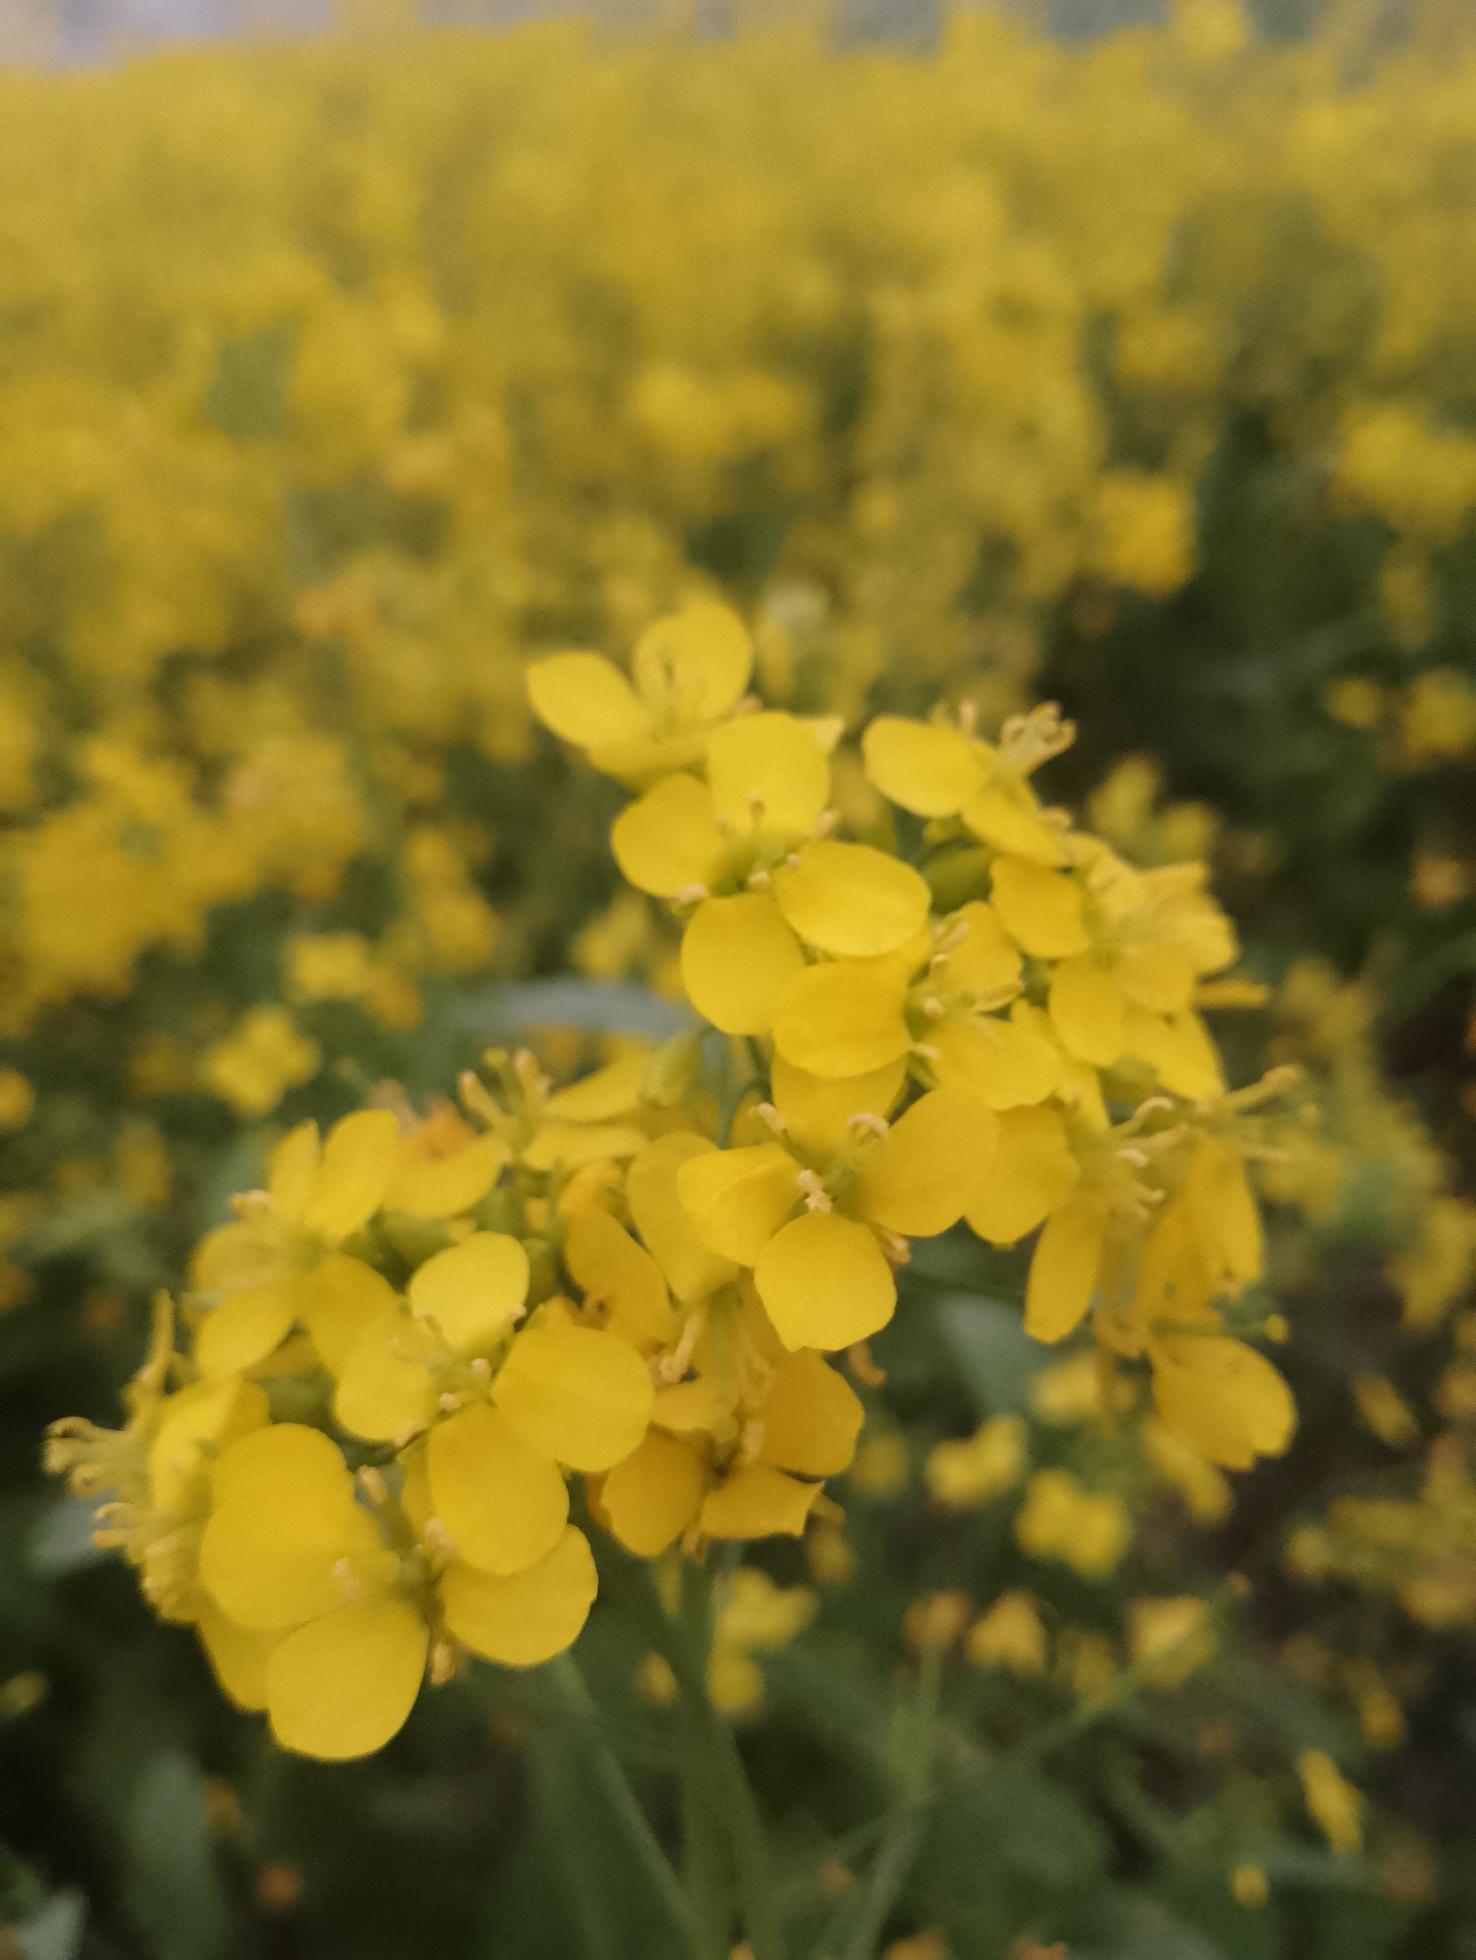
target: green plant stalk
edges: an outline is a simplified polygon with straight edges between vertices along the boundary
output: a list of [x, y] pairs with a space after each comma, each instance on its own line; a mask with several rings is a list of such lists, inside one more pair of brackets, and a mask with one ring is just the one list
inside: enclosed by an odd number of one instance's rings
[[707, 1688], [707, 1662], [712, 1640], [711, 1578], [708, 1570], [692, 1561], [683, 1561], [681, 1611], [668, 1654], [681, 1691], [697, 1762], [694, 1766], [727, 1831], [744, 1932], [755, 1960], [783, 1960], [784, 1938], [765, 1825], [731, 1728], [713, 1706]]
[[578, 1725], [594, 1780], [624, 1841], [686, 1952], [698, 1952], [697, 1930], [689, 1900], [658, 1841], [643, 1808], [615, 1754], [600, 1734], [597, 1709], [573, 1654], [564, 1653], [549, 1664], [549, 1670], [570, 1712], [579, 1718]]
[[876, 1858], [845, 1915], [840, 1960], [875, 1960], [888, 1916], [902, 1893], [920, 1848], [929, 1811], [936, 1749], [942, 1665], [942, 1648], [929, 1644], [921, 1655], [917, 1690], [900, 1741], [896, 1797], [885, 1818]]

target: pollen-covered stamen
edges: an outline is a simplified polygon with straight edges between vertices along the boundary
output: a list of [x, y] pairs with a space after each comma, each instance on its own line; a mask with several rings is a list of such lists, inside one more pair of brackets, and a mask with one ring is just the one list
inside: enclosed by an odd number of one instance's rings
[[787, 1125], [784, 1117], [774, 1104], [766, 1101], [755, 1105], [755, 1113], [776, 1136], [784, 1136], [787, 1132]]
[[1013, 716], [1004, 724], [999, 741], [999, 758], [1001, 767], [1010, 773], [1022, 777], [1033, 773], [1038, 767], [1069, 749], [1075, 741], [1075, 724], [1063, 718], [1058, 703], [1041, 703], [1024, 714]]
[[431, 1645], [428, 1664], [428, 1678], [432, 1686], [440, 1686], [451, 1680], [460, 1669], [462, 1658], [461, 1652], [453, 1642], [445, 1639], [435, 1639]]
[[929, 995], [924, 997], [920, 1004], [920, 1010], [924, 1017], [931, 1020], [940, 1020], [946, 1017], [947, 1009], [942, 998], [936, 995]]
[[974, 739], [977, 733], [979, 715], [977, 703], [972, 700], [964, 700], [958, 704], [956, 712], [957, 724], [961, 733], [968, 739]]
[[748, 890], [760, 892], [766, 891], [770, 888], [772, 881], [771, 871], [762, 866], [757, 866], [749, 873], [745, 882]]
[[389, 1501], [389, 1492], [387, 1483], [382, 1473], [377, 1467], [370, 1465], [361, 1468], [357, 1474], [357, 1481], [371, 1503], [381, 1507]]
[[874, 1112], [866, 1111], [853, 1114], [848, 1120], [847, 1130], [858, 1136], [870, 1135], [879, 1138], [885, 1137], [889, 1133], [890, 1125], [886, 1118]]
[[806, 1167], [797, 1174], [796, 1185], [802, 1196], [807, 1211], [830, 1212], [833, 1208], [833, 1200], [817, 1172]]
[[761, 1418], [753, 1417], [744, 1422], [740, 1430], [737, 1445], [737, 1459], [743, 1463], [755, 1462], [761, 1456], [765, 1435], [765, 1426]]
[[355, 1605], [363, 1602], [364, 1590], [354, 1570], [350, 1559], [346, 1556], [336, 1559], [331, 1570], [346, 1605]]
[[425, 1520], [420, 1530], [420, 1537], [426, 1548], [438, 1558], [449, 1563], [459, 1557], [459, 1548], [456, 1541], [444, 1521], [436, 1514]]
[[876, 1232], [887, 1260], [896, 1269], [910, 1262], [911, 1252], [910, 1243], [904, 1236], [884, 1228], [875, 1227]]
[[697, 1342], [706, 1324], [707, 1314], [705, 1306], [699, 1306], [687, 1316], [676, 1344], [659, 1362], [659, 1372], [661, 1379], [669, 1384], [680, 1381], [686, 1375]]
[[692, 882], [681, 887], [673, 896], [673, 902], [680, 906], [696, 906], [711, 896], [709, 888], [701, 882]]
[[840, 824], [840, 812], [832, 807], [826, 807], [820, 814], [813, 826], [810, 835], [816, 841], [822, 841], [830, 836]]
[[914, 1041], [909, 1046], [909, 1054], [918, 1059], [930, 1064], [938, 1062], [941, 1058], [941, 1051], [936, 1045], [920, 1041]]

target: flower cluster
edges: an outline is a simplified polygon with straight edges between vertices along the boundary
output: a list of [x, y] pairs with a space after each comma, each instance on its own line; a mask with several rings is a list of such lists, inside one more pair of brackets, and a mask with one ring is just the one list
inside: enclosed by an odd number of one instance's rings
[[[551, 1658], [578, 1636], [598, 1585], [588, 1537], [571, 1518], [570, 1475], [583, 1477], [586, 1520], [638, 1557], [806, 1531], [827, 1479], [850, 1465], [864, 1407], [833, 1356], [875, 1380], [864, 1345], [891, 1321], [912, 1243], [960, 1224], [997, 1246], [1034, 1234], [1025, 1327], [1055, 1342], [1090, 1314], [1107, 1376], [1146, 1363], [1159, 1425], [1207, 1462], [1239, 1468], [1286, 1445], [1294, 1414], [1282, 1377], [1245, 1339], [1241, 1298], [1261, 1273], [1260, 1223], [1245, 1166], [1264, 1147], [1263, 1086], [1229, 1092], [1200, 1006], [1224, 997], [1236, 944], [1194, 864], [1141, 873], [1038, 797], [1032, 775], [1072, 739], [1055, 710], [1036, 709], [987, 742], [969, 727], [879, 717], [862, 732], [859, 754], [877, 798], [869, 841], [845, 835], [832, 792], [840, 726], [753, 707], [749, 636], [734, 613], [703, 604], [656, 623], [635, 648], [632, 677], [593, 653], [558, 654], [530, 671], [536, 711], [639, 793], [615, 821], [613, 846], [624, 873], [681, 917], [680, 978], [705, 1025], [556, 1090], [528, 1053], [495, 1053], [429, 1116], [386, 1105], [284, 1136], [266, 1178], [196, 1250], [176, 1346], [167, 1302], [123, 1432], [60, 1424], [49, 1457], [83, 1492], [115, 1491], [103, 1523], [163, 1616], [195, 1624], [225, 1689], [245, 1707], [264, 1707], [285, 1746], [329, 1758], [367, 1753], [399, 1730], [426, 1674], [444, 1678], [466, 1653], [521, 1667]], [[1082, 1528], [1069, 1479], [1038, 1477], [1023, 1528], [1042, 1551]]]

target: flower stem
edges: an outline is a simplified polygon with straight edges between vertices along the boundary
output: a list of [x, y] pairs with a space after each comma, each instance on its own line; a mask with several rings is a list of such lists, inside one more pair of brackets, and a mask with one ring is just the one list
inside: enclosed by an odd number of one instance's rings
[[627, 1846], [680, 1941], [682, 1952], [701, 1952], [691, 1906], [615, 1753], [601, 1737], [596, 1707], [573, 1655], [566, 1653], [549, 1663], [549, 1670], [570, 1713], [579, 1718], [579, 1729], [594, 1782]]
[[941, 1649], [929, 1643], [922, 1654], [916, 1695], [899, 1739], [897, 1791], [885, 1821], [877, 1855], [847, 1914], [845, 1944], [839, 1948], [841, 1960], [871, 1960], [879, 1952], [886, 1921], [907, 1881], [922, 1842], [931, 1798], [942, 1660]]

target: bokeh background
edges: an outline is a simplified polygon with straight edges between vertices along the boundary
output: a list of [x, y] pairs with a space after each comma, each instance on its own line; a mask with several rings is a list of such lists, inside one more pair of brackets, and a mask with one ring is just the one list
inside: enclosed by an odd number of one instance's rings
[[[1268, 998], [1235, 1032], [1239, 1072], [1295, 1061], [1316, 1114], [1304, 1160], [1267, 1172], [1277, 1220], [1270, 1291], [1303, 1414], [1292, 1452], [1231, 1488], [1167, 1447], [1103, 1428], [1083, 1369], [1024, 1341], [1015, 1267], [943, 1244], [915, 1275], [838, 1533], [759, 1561], [778, 1589], [731, 1631], [731, 1703], [801, 1911], [821, 1929], [887, 1789], [887, 1724], [932, 1594], [954, 1598], [946, 1706], [966, 1776], [937, 1809], [883, 1947], [898, 1958], [1181, 1960], [1475, 1956], [1476, 1311], [1476, 1031], [1476, 25], [1466, 4], [904, 5], [551, 9], [379, 0], [0, 0], [0, 1928], [6, 1958], [657, 1954], [559, 1711], [536, 1678], [468, 1678], [430, 1699], [382, 1761], [335, 1771], [282, 1759], [220, 1701], [188, 1637], [156, 1626], [38, 1466], [44, 1424], [73, 1411], [112, 1422], [157, 1289], [289, 1122], [346, 1111], [388, 1078], [428, 1096], [495, 1038], [531, 1039], [558, 1065], [661, 1025], [672, 947], [660, 918], [616, 884], [603, 839], [615, 796], [534, 732], [522, 693], [527, 659], [572, 644], [623, 654], [646, 621], [697, 589], [727, 595], [753, 622], [767, 696], [802, 712], [974, 704], [986, 726], [1033, 699], [1060, 699], [1082, 732], [1052, 779], [1122, 849], [1150, 863], [1206, 853]], [[660, 1804], [669, 1719], [638, 1646], [598, 1614], [587, 1641], [603, 1729]], [[1213, 1636], [1153, 1660], [1184, 1602], [1213, 1599]]]

